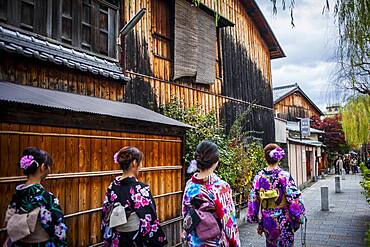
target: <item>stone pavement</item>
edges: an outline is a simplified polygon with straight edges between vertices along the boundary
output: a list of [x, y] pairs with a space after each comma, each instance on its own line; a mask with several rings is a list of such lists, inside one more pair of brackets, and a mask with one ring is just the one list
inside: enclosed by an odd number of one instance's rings
[[[311, 187], [307, 188], [303, 191], [305, 206], [306, 206], [307, 226], [306, 246], [334, 246], [347, 247], [366, 246], [364, 239], [367, 228], [366, 224], [370, 222], [370, 207], [365, 198], [361, 193], [363, 191], [359, 183], [361, 179], [361, 175], [351, 175], [345, 175], [345, 180], [341, 180], [342, 193], [335, 193], [335, 189], [334, 176], [329, 176], [324, 179], [320, 180]], [[260, 236], [256, 232], [256, 225], [247, 223], [243, 225], [239, 228], [241, 241], [241, 246], [251, 246], [260, 247], [265, 246], [265, 238]], [[321, 211], [320, 186], [327, 186], [329, 189], [329, 204], [330, 212], [325, 212]], [[297, 230], [296, 235], [295, 246], [301, 246], [301, 239], [300, 241], [301, 230]]]

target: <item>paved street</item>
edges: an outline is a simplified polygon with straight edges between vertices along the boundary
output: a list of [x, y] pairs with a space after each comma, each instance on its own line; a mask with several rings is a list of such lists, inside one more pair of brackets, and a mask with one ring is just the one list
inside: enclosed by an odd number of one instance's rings
[[[362, 189], [359, 184], [361, 177], [360, 175], [346, 175], [345, 180], [341, 180], [342, 193], [336, 195], [334, 184], [334, 176], [330, 176], [316, 183], [311, 187], [304, 190], [304, 199], [307, 211], [307, 216], [308, 220], [307, 227], [307, 246], [335, 246], [346, 247], [365, 246], [364, 237], [366, 230], [366, 222], [370, 223], [370, 207], [361, 193]], [[246, 224], [240, 227], [240, 231], [242, 246], [264, 246], [265, 242], [264, 237], [260, 237], [256, 232], [256, 225]], [[329, 202], [330, 212], [321, 212], [320, 186], [329, 186]], [[300, 236], [301, 232], [300, 229], [296, 234], [296, 242], [295, 246], [301, 246]]]

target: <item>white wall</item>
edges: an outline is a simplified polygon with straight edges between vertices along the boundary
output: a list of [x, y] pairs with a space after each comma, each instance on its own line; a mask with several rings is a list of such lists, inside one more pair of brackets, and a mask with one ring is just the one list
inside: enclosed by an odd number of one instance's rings
[[281, 119], [276, 118], [274, 119], [275, 123], [275, 142], [280, 143], [287, 143], [287, 132], [286, 127], [287, 123], [286, 121]]

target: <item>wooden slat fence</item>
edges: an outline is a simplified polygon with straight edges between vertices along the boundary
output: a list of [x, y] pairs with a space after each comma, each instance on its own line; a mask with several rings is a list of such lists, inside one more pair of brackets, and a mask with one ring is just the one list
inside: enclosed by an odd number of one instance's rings
[[[159, 217], [170, 240], [170, 247], [180, 243], [179, 235], [181, 222], [181, 201], [183, 182], [183, 170], [181, 164], [181, 155], [182, 141], [180, 137], [150, 135], [104, 131], [43, 126], [0, 123], [0, 186], [2, 195], [0, 199], [0, 219], [3, 220], [5, 211], [17, 184], [26, 181], [17, 164], [21, 153], [27, 146], [36, 146], [49, 152], [53, 158], [52, 174], [47, 178], [44, 184], [46, 188], [58, 197], [62, 208], [65, 214], [68, 228], [68, 241], [71, 246], [85, 246], [101, 243], [100, 225], [101, 219], [100, 209], [106, 189], [115, 176], [120, 174], [119, 168], [113, 161], [113, 154], [123, 146], [131, 145], [139, 148], [144, 154], [143, 167], [139, 179], [149, 184], [157, 205]], [[2, 230], [1, 239], [6, 235]]]

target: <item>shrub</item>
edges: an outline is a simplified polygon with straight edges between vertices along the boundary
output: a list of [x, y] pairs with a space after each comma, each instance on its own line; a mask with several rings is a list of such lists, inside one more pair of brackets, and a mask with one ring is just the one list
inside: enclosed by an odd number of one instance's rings
[[196, 128], [188, 130], [186, 134], [185, 153], [185, 162], [187, 166], [194, 157], [194, 153], [197, 145], [204, 140], [209, 140], [217, 144], [220, 152], [220, 164], [216, 172], [220, 177], [229, 183], [235, 195], [243, 195], [237, 199], [244, 200], [250, 189], [251, 181], [257, 172], [265, 166], [263, 150], [262, 146], [254, 142], [247, 144], [243, 141], [248, 134], [242, 130], [242, 126], [240, 118], [244, 118], [248, 111], [243, 114], [234, 122], [230, 136], [226, 136], [224, 127], [217, 121], [216, 114], [213, 112], [206, 114], [202, 114], [198, 107], [184, 108], [181, 101], [174, 99], [171, 103], [161, 106], [161, 110], [164, 115], [176, 119], [190, 125]]
[[[367, 168], [363, 162], [360, 163], [360, 168], [363, 174], [363, 178], [361, 182], [360, 183], [364, 190], [363, 194], [364, 194], [369, 204], [370, 204], [370, 169]], [[368, 229], [365, 240], [367, 244], [370, 244], [370, 224], [368, 224]]]

